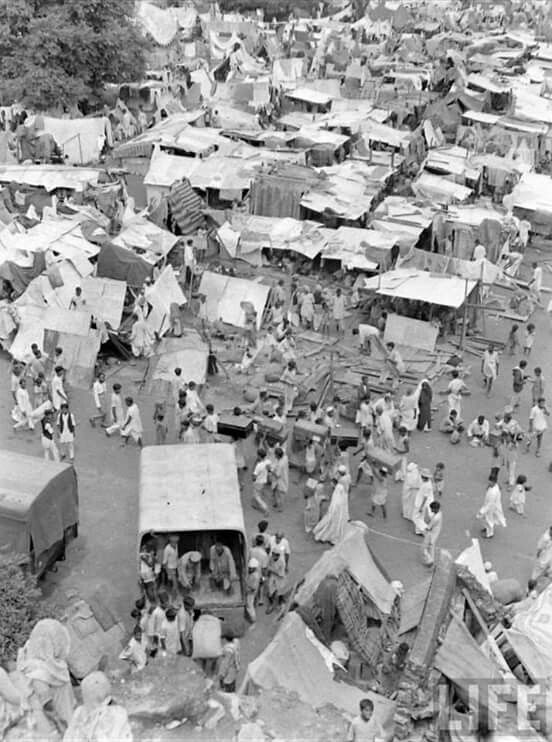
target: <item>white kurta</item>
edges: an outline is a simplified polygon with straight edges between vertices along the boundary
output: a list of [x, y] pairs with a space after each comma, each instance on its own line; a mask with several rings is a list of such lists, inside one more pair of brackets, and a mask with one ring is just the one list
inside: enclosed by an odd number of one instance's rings
[[415, 498], [413, 519], [416, 534], [423, 535], [426, 529], [426, 517], [429, 506], [434, 500], [433, 486], [431, 480], [422, 480], [422, 481]]
[[500, 525], [506, 527], [506, 520], [503, 512], [501, 494], [498, 484], [494, 484], [487, 489], [484, 502], [478, 514], [484, 518], [489, 530], [493, 532], [495, 525]]

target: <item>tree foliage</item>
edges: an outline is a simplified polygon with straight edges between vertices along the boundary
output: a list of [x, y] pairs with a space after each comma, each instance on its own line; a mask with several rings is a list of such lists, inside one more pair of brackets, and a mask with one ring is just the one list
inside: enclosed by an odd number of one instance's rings
[[33, 627], [38, 620], [44, 617], [46, 612], [42, 599], [42, 594], [37, 585], [35, 577], [21, 568], [21, 559], [16, 556], [1, 556], [0, 561], [0, 604], [2, 608], [0, 612], [0, 664], [5, 664], [8, 660], [12, 660], [16, 657], [17, 651], [27, 640]]
[[73, 104], [88, 95], [100, 93], [106, 84], [139, 80], [144, 72], [146, 44], [139, 30], [132, 21], [134, 10], [134, 0], [0, 0], [0, 97], [5, 105], [16, 101], [43, 111], [59, 106]]

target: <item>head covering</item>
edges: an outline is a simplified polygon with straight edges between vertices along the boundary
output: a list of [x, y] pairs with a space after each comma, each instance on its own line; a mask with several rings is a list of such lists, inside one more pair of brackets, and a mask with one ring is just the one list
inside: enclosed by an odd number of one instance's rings
[[420, 476], [424, 478], [431, 478], [431, 473], [429, 469], [427, 468], [422, 468], [420, 471]]
[[492, 562], [488, 561], [487, 560], [484, 564], [484, 568], [486, 572], [490, 571], [492, 568]]
[[25, 645], [19, 650], [17, 658], [17, 669], [21, 672], [30, 680], [38, 680], [53, 686], [62, 686], [71, 681], [66, 661], [70, 650], [70, 635], [66, 628], [58, 621], [54, 619], [42, 619], [35, 625]]
[[328, 414], [332, 414], [334, 412], [334, 408], [333, 406], [329, 406], [328, 408], [327, 406], [326, 413]]
[[83, 702], [86, 707], [94, 707], [110, 700], [111, 690], [111, 684], [106, 675], [100, 671], [95, 671], [86, 676], [82, 681], [81, 686]]
[[513, 407], [509, 405], [508, 405], [504, 407], [504, 413], [505, 415], [510, 414], [510, 415], [513, 414]]
[[394, 580], [390, 583], [392, 588], [399, 597], [401, 597], [404, 593], [404, 587], [403, 583], [399, 580]]
[[198, 551], [192, 551], [190, 552], [189, 553], [189, 560], [193, 563], [198, 563], [201, 561], [202, 557], [201, 553]]
[[347, 467], [344, 465], [342, 464], [338, 466], [337, 471], [340, 474], [346, 474], [347, 472]]
[[254, 558], [250, 558], [248, 562], [248, 568], [252, 569], [256, 569], [259, 568], [260, 565], [258, 560]]

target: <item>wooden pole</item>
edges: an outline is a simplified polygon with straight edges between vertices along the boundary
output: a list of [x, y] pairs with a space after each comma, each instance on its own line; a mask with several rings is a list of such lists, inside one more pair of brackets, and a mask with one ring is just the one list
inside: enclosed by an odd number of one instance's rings
[[465, 279], [465, 293], [463, 307], [463, 315], [462, 330], [459, 348], [464, 351], [464, 347], [466, 335], [466, 329], [468, 309], [468, 304], [467, 300], [468, 292], [468, 279]]

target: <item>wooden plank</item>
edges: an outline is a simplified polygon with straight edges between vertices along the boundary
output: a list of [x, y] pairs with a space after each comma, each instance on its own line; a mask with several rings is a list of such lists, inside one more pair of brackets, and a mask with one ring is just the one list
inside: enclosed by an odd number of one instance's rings
[[469, 632], [465, 625], [457, 616], [453, 615], [444, 639], [434, 658], [434, 667], [449, 679], [467, 691], [469, 690], [469, 680], [478, 681], [482, 679], [499, 680], [501, 675], [497, 666], [486, 657]]
[[431, 577], [428, 578], [406, 590], [401, 602], [401, 621], [398, 634], [401, 635], [417, 627], [420, 622], [431, 583]]

